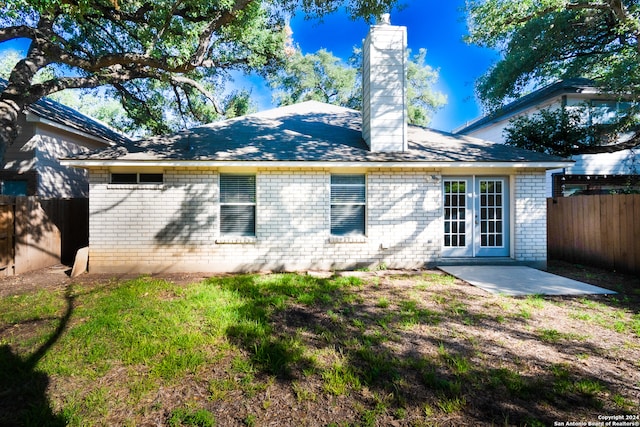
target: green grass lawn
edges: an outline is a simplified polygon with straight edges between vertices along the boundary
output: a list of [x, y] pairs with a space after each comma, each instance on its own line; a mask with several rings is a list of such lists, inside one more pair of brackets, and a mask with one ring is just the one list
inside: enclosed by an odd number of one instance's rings
[[0, 425], [167, 425], [174, 426], [247, 425], [406, 425], [548, 425], [556, 421], [597, 420], [598, 414], [638, 414], [640, 382], [640, 314], [617, 300], [598, 298], [510, 298], [485, 294], [446, 275], [428, 271], [417, 274], [382, 275], [377, 272], [321, 278], [298, 274], [241, 275], [216, 277], [185, 285], [144, 276], [133, 280], [73, 283], [63, 290], [48, 290], [0, 299]]

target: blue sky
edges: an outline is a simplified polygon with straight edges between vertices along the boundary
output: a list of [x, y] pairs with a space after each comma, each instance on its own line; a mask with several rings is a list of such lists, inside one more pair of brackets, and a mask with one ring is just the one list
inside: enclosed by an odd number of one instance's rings
[[[464, 0], [431, 1], [427, 0], [401, 0], [406, 6], [402, 11], [391, 11], [391, 24], [407, 26], [408, 47], [415, 53], [421, 48], [427, 48], [426, 63], [440, 70], [440, 77], [437, 89], [448, 96], [448, 104], [434, 116], [431, 127], [442, 130], [449, 131], [481, 115], [482, 111], [474, 95], [474, 82], [481, 75], [498, 59], [498, 52], [466, 44], [463, 39], [467, 29], [463, 8]], [[353, 46], [360, 46], [368, 31], [368, 25], [362, 20], [352, 21], [341, 12], [324, 18], [324, 23], [304, 20], [300, 17], [294, 17], [291, 21], [294, 42], [298, 44], [304, 53], [314, 52], [323, 48], [346, 60], [351, 54]]]
[[[434, 116], [431, 127], [445, 131], [449, 131], [481, 115], [482, 111], [474, 95], [474, 82], [481, 75], [498, 59], [498, 54], [494, 51], [465, 44], [462, 40], [467, 31], [464, 13], [461, 9], [465, 0], [432, 1], [424, 0], [401, 0], [407, 6], [399, 11], [394, 9], [391, 13], [391, 24], [407, 26], [408, 45], [415, 53], [421, 48], [427, 48], [426, 63], [440, 70], [440, 78], [436, 88], [448, 96], [448, 104]], [[323, 18], [323, 22], [305, 20], [300, 16], [293, 17], [290, 23], [293, 33], [294, 42], [298, 44], [304, 53], [314, 52], [323, 48], [346, 60], [351, 54], [353, 46], [360, 46], [368, 31], [368, 25], [362, 20], [352, 21], [341, 12]], [[264, 83], [252, 79], [237, 83], [244, 86], [251, 84], [252, 93], [260, 109], [272, 108], [270, 92]], [[0, 43], [0, 56], [5, 49], [25, 50], [28, 46], [23, 40]]]

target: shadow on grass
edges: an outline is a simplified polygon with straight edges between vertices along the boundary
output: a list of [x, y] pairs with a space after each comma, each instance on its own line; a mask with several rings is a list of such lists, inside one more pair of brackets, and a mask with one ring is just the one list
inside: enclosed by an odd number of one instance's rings
[[[272, 315], [283, 310], [293, 301], [302, 301], [311, 302], [327, 300], [330, 294], [339, 290], [331, 281], [305, 276], [293, 275], [249, 276], [231, 277], [220, 282], [220, 287], [237, 293], [247, 302], [237, 309], [240, 321], [226, 329], [226, 334], [231, 340], [249, 353], [252, 363], [264, 372], [282, 379], [289, 379], [293, 366], [302, 367], [311, 367], [314, 362], [304, 356], [304, 349], [297, 338], [273, 328]], [[307, 321], [312, 321], [310, 315]]]
[[0, 346], [0, 426], [66, 426], [66, 420], [62, 415], [54, 413], [46, 393], [49, 382], [49, 378], [47, 374], [36, 369], [37, 364], [47, 353], [63, 334], [72, 315], [75, 297], [69, 287], [65, 294], [66, 308], [56, 328], [42, 345], [28, 357], [23, 358], [13, 352], [10, 346], [6, 345]]
[[[248, 354], [253, 367], [262, 374], [272, 375], [284, 382], [300, 379], [303, 371], [311, 372], [323, 382], [323, 393], [336, 396], [349, 395], [361, 404], [363, 420], [374, 413], [382, 417], [412, 409], [415, 417], [435, 412], [444, 417], [463, 415], [465, 420], [485, 424], [549, 425], [555, 421], [554, 415], [577, 411], [591, 414], [604, 408], [597, 395], [608, 392], [609, 384], [575, 368], [550, 364], [542, 358], [523, 361], [518, 351], [505, 342], [462, 340], [455, 331], [470, 326], [485, 330], [493, 330], [525, 340], [539, 341], [537, 334], [506, 325], [502, 315], [491, 316], [481, 312], [472, 312], [464, 308], [464, 296], [445, 298], [438, 309], [427, 309], [400, 292], [393, 296], [393, 307], [382, 301], [375, 305], [360, 295], [359, 278], [335, 277], [324, 279], [292, 274], [264, 276], [234, 276], [218, 282], [221, 287], [238, 293], [245, 302], [238, 307], [239, 321], [225, 331], [227, 336]], [[575, 346], [575, 352], [592, 353], [598, 351], [585, 343], [562, 342], [552, 346], [562, 349]], [[338, 361], [321, 363], [308, 355], [325, 351], [338, 355]], [[443, 330], [454, 331], [449, 337], [435, 332]], [[519, 369], [519, 363], [537, 367]], [[510, 319], [516, 323], [527, 322], [521, 319]]]

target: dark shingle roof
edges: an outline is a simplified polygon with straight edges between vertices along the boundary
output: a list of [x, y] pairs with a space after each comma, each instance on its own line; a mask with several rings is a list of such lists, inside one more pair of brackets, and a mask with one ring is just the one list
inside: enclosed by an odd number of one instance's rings
[[214, 123], [167, 136], [151, 138], [75, 157], [74, 160], [187, 161], [277, 161], [365, 162], [561, 162], [562, 158], [515, 148], [470, 137], [456, 135], [415, 126], [408, 126], [409, 150], [405, 152], [387, 153], [371, 153], [361, 137], [361, 115], [358, 111], [313, 101], [302, 103]]
[[538, 104], [548, 99], [559, 95], [573, 93], [579, 93], [589, 89], [595, 89], [595, 84], [592, 80], [584, 78], [574, 78], [559, 81], [552, 83], [517, 99], [509, 103], [492, 113], [482, 117], [472, 122], [453, 131], [456, 134], [465, 134], [482, 127], [486, 124], [500, 119], [510, 114], [530, 107]]
[[[112, 129], [104, 123], [87, 116], [69, 107], [59, 103], [49, 98], [43, 98], [28, 106], [27, 110], [40, 117], [54, 122], [94, 136], [103, 140], [109, 144], [121, 144], [130, 143], [131, 141], [128, 137]], [[0, 92], [6, 87], [7, 81], [0, 77]]]

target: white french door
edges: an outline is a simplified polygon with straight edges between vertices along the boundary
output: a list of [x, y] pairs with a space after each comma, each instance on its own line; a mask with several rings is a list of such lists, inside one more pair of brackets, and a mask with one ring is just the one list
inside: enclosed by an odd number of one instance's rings
[[508, 177], [445, 177], [443, 181], [443, 213], [444, 223], [442, 257], [498, 257], [509, 256], [509, 222]]

